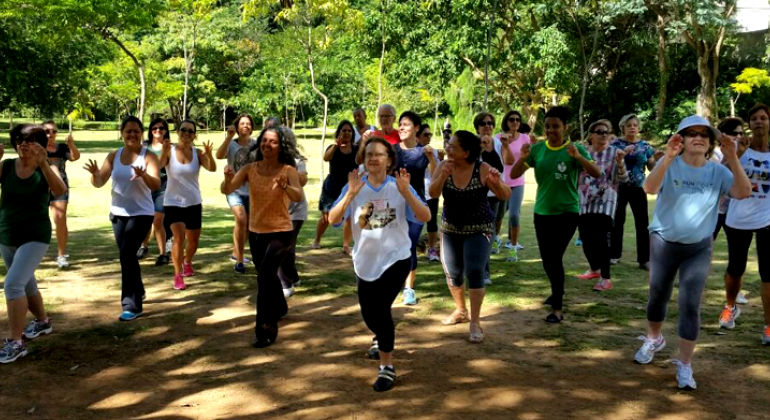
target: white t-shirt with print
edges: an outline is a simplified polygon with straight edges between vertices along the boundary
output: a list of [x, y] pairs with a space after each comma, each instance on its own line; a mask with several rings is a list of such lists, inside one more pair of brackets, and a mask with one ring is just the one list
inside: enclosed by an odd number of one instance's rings
[[[308, 218], [308, 204], [303, 188], [303, 196], [301, 201], [297, 202], [290, 202], [289, 206], [289, 210], [290, 216], [292, 221], [306, 221]], [[297, 172], [307, 174], [306, 161], [299, 159], [295, 159], [297, 166]]]
[[[395, 177], [387, 176], [386, 180], [377, 190], [369, 184], [367, 175], [364, 179], [365, 184], [347, 208], [344, 219], [351, 218], [351, 223], [354, 242], [352, 256], [356, 275], [366, 281], [374, 281], [380, 278], [384, 272], [396, 262], [410, 258], [411, 241], [409, 237], [407, 221], [418, 222], [414, 214], [405, 199], [397, 189]], [[346, 195], [349, 185], [345, 185], [337, 203]], [[410, 187], [411, 193], [421, 201], [414, 189]]]
[[739, 161], [746, 172], [751, 184], [751, 192], [750, 197], [740, 200], [730, 200], [726, 218], [726, 225], [734, 229], [749, 230], [761, 229], [770, 225], [770, 152], [759, 152], [748, 148]]

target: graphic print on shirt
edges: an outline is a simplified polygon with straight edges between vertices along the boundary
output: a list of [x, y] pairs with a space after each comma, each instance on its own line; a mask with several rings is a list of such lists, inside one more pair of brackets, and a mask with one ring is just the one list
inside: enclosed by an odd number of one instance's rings
[[554, 174], [554, 178], [557, 180], [561, 180], [561, 181], [570, 179], [569, 178], [569, 176], [566, 172], [568, 168], [565, 162], [560, 160], [557, 164], [557, 168], [558, 172]]
[[749, 156], [746, 168], [746, 173], [751, 183], [751, 198], [765, 199], [770, 191], [770, 161], [766, 160], [759, 160]]
[[704, 183], [704, 182], [693, 181], [689, 180], [673, 179], [673, 183], [676, 189], [683, 189], [687, 193], [704, 193], [714, 188], [715, 186], [713, 182]]
[[366, 230], [383, 229], [390, 224], [390, 228], [396, 228], [399, 224], [396, 222], [396, 209], [390, 207], [386, 199], [375, 199], [361, 207], [361, 212], [358, 219], [358, 226], [362, 229]]

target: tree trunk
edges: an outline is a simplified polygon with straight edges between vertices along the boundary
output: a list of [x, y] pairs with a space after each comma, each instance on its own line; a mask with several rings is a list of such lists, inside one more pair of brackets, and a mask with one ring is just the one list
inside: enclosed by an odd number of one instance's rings
[[665, 46], [666, 48], [665, 21], [662, 16], [658, 15], [657, 25], [658, 33], [658, 41], [659, 81], [659, 95], [657, 109], [656, 121], [662, 122], [663, 120], [667, 98], [667, 64]]
[[717, 75], [712, 66], [711, 59], [711, 55], [706, 48], [700, 47], [698, 51], [697, 65], [701, 83], [697, 98], [697, 114], [714, 123], [718, 118], [716, 95], [716, 79]]
[[[311, 79], [311, 85], [313, 90], [323, 99], [324, 105], [324, 114], [322, 127], [321, 148], [321, 156], [325, 151], [325, 139], [328, 120], [328, 97], [316, 86], [313, 62], [312, 47], [312, 28], [308, 26], [308, 42], [307, 46], [308, 62]], [[321, 180], [325, 178], [324, 171], [324, 164], [321, 167]]]
[[382, 0], [382, 20], [381, 25], [382, 37], [381, 56], [379, 64], [378, 77], [378, 99], [377, 108], [379, 109], [382, 103], [382, 80], [384, 60], [385, 51], [386, 47], [385, 22], [386, 0]]
[[[591, 53], [587, 60], [585, 60], [585, 65], [583, 77], [581, 97], [579, 111], [579, 119], [581, 139], [585, 139], [585, 131], [584, 112], [585, 100], [590, 72], [590, 66], [598, 46], [599, 30], [601, 26], [600, 23], [600, 19], [601, 15], [597, 14], [597, 18], [596, 20]], [[585, 57], [585, 51], [583, 55]]]
[[133, 61], [139, 72], [140, 82], [141, 87], [138, 118], [143, 121], [146, 95], [146, 83], [144, 71], [144, 66], [131, 51], [130, 52], [118, 38], [109, 32], [102, 32], [102, 36], [106, 39], [112, 41], [121, 48], [128, 57]]
[[190, 69], [188, 53], [187, 46], [184, 38], [182, 42], [183, 46], [183, 52], [185, 63], [185, 79], [183, 99], [183, 113], [182, 119], [187, 119], [187, 103], [188, 95], [189, 77]]

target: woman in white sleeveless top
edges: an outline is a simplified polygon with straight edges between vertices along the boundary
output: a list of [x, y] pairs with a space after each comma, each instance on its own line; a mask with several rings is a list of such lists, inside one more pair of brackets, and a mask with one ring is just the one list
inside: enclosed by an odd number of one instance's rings
[[152, 153], [147, 153], [147, 149], [142, 146], [143, 124], [137, 117], [127, 116], [121, 124], [121, 135], [125, 145], [115, 151], [109, 153], [100, 169], [95, 161], [90, 159], [84, 168], [90, 172], [92, 185], [98, 188], [103, 187], [112, 176], [112, 202], [110, 214], [113, 230], [120, 254], [120, 260], [122, 276], [122, 285], [121, 298], [123, 311], [119, 317], [120, 321], [130, 321], [142, 315], [142, 299], [145, 293], [139, 263], [136, 252], [152, 225], [154, 214], [154, 205], [151, 195], [152, 190], [160, 188], [158, 158]]
[[178, 143], [172, 146], [169, 141], [164, 142], [163, 150], [160, 160], [160, 167], [165, 167], [168, 181], [164, 202], [165, 217], [176, 239], [173, 243], [171, 254], [174, 268], [174, 289], [184, 290], [186, 286], [183, 278], [194, 275], [192, 260], [198, 247], [202, 223], [202, 200], [198, 179], [201, 166], [211, 172], [216, 171], [216, 162], [212, 154], [213, 146], [211, 142], [203, 142], [204, 151], [192, 146], [198, 132], [193, 120], [183, 120], [177, 128]]

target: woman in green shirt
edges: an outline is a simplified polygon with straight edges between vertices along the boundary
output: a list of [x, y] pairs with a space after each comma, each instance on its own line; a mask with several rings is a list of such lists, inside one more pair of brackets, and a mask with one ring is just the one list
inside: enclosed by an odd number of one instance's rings
[[[48, 142], [44, 128], [38, 125], [24, 124], [14, 128], [10, 134], [12, 146], [18, 153], [19, 158], [3, 160], [0, 166], [0, 183], [2, 187], [0, 194], [0, 250], [7, 269], [4, 285], [4, 291], [10, 326], [11, 337], [4, 340], [0, 356], [0, 363], [10, 363], [28, 354], [22, 338], [32, 339], [52, 331], [51, 324], [43, 304], [42, 295], [38, 289], [34, 273], [48, 249], [51, 238], [51, 224], [48, 214], [48, 205], [51, 194], [58, 197], [68, 190], [56, 167], [48, 162], [45, 147]], [[28, 309], [36, 318], [25, 328], [26, 316]]]
[[511, 170], [510, 178], [517, 178], [525, 173], [527, 169], [534, 168], [536, 180], [538, 185], [534, 213], [534, 224], [543, 266], [551, 284], [552, 295], [545, 301], [552, 306], [552, 311], [544, 320], [549, 323], [559, 323], [563, 318], [562, 304], [564, 291], [565, 276], [562, 258], [577, 228], [579, 209], [579, 199], [577, 185], [579, 173], [584, 169], [589, 176], [598, 177], [602, 174], [598, 167], [592, 163], [590, 156], [582, 145], [572, 144], [567, 136], [570, 113], [566, 107], [557, 106], [550, 109], [545, 116], [545, 132], [547, 140], [534, 145], [526, 144], [522, 146], [520, 156]]

